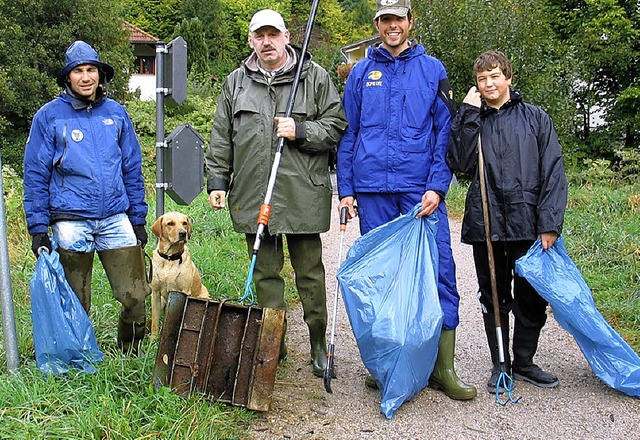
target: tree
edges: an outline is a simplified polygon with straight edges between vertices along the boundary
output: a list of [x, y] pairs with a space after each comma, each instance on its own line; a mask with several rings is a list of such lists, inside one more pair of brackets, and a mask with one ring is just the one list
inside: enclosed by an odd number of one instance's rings
[[86, 0], [0, 0], [0, 145], [4, 162], [19, 166], [21, 162], [22, 150], [33, 115], [41, 105], [53, 98], [60, 89], [54, 80], [63, 66], [66, 48], [76, 39], [82, 39], [94, 46], [100, 55], [101, 59], [114, 67], [116, 74], [111, 86], [112, 94], [122, 96], [125, 90], [133, 60], [132, 49], [124, 34], [121, 21], [116, 19], [116, 3], [110, 2], [104, 4]]
[[[569, 1], [549, 0], [554, 10], [553, 28], [570, 49], [577, 76], [573, 90], [574, 96], [579, 106], [580, 118], [579, 135], [585, 142], [585, 154], [613, 159], [619, 146], [612, 139], [619, 140], [627, 149], [638, 148], [640, 123], [637, 111], [640, 107], [640, 85], [637, 79], [640, 73], [640, 11], [636, 1], [597, 0]], [[600, 110], [606, 115], [604, 124], [594, 127], [590, 123], [590, 116], [594, 110]]]
[[121, 4], [118, 15], [147, 32], [163, 40], [168, 40], [173, 33], [175, 23], [181, 21], [174, 19], [183, 6], [184, 0], [120, 0]]
[[208, 58], [209, 54], [209, 50], [206, 38], [206, 32], [204, 24], [198, 17], [189, 19], [185, 19], [176, 26], [173, 32], [172, 38], [182, 36], [187, 43], [188, 51], [187, 68], [190, 73], [209, 74], [209, 63]]
[[574, 106], [570, 99], [569, 78], [570, 69], [566, 62], [566, 51], [551, 29], [545, 2], [541, 0], [522, 2], [509, 0], [473, 1], [443, 0], [436, 2], [414, 2], [415, 33], [429, 53], [442, 60], [448, 72], [455, 93], [460, 102], [475, 81], [472, 66], [478, 55], [486, 50], [492, 49], [503, 51], [514, 65], [513, 87], [522, 92], [526, 100], [542, 107], [551, 114], [558, 131], [566, 140], [573, 131]]

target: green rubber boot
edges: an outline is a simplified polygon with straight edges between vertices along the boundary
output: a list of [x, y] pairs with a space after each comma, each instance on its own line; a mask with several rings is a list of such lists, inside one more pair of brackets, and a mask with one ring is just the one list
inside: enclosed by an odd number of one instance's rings
[[476, 388], [461, 381], [456, 374], [454, 367], [455, 339], [455, 330], [447, 330], [443, 329], [440, 338], [438, 346], [438, 354], [435, 366], [429, 380], [429, 386], [434, 389], [443, 391], [448, 397], [454, 400], [469, 400], [475, 398], [477, 394]]
[[116, 299], [122, 304], [118, 326], [118, 343], [124, 353], [138, 354], [140, 344], [145, 334], [146, 311], [145, 304], [145, 298], [151, 291], [146, 279], [143, 251], [140, 246], [132, 246], [118, 249], [99, 251], [99, 256]]
[[91, 305], [91, 286], [94, 251], [88, 252], [76, 252], [63, 249], [58, 247], [57, 251], [59, 255], [60, 262], [64, 269], [66, 279], [72, 289], [80, 301], [85, 311], [88, 313]]
[[315, 377], [324, 377], [324, 372], [327, 366], [327, 349], [325, 331], [326, 333], [326, 325], [322, 322], [309, 325], [310, 339], [310, 344], [311, 348], [310, 352], [312, 363], [312, 372]]

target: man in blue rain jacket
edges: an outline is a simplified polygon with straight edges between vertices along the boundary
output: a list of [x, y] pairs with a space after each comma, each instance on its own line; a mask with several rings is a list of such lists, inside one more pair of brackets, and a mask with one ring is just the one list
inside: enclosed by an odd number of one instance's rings
[[122, 305], [118, 326], [118, 343], [124, 351], [136, 352], [145, 333], [145, 297], [150, 291], [144, 275], [144, 263], [142, 249], [148, 240], [145, 226], [147, 209], [141, 163], [141, 149], [130, 119], [124, 107], [106, 96], [107, 87], [114, 74], [113, 67], [100, 61], [96, 51], [84, 41], [76, 41], [67, 49], [65, 65], [57, 77], [57, 83], [65, 89], [57, 98], [44, 105], [35, 115], [25, 149], [24, 166], [24, 206], [28, 229], [32, 237], [32, 250], [37, 256], [41, 249], [53, 250], [47, 231], [51, 227], [67, 280], [88, 313], [91, 303], [91, 280], [94, 252], [97, 251], [116, 298]]
[[[452, 174], [445, 161], [449, 138], [451, 120], [455, 113], [455, 104], [445, 69], [439, 60], [426, 54], [424, 47], [408, 37], [413, 22], [410, 0], [378, 0], [374, 22], [379, 32], [382, 42], [370, 48], [366, 58], [354, 66], [347, 80], [343, 102], [348, 120], [348, 128], [339, 145], [337, 169], [340, 208], [347, 206], [352, 216], [359, 215], [361, 233], [365, 234], [372, 229], [408, 212], [418, 203], [422, 203], [422, 209], [418, 216], [436, 215], [439, 221], [436, 239], [439, 255], [438, 292], [444, 318], [436, 365], [430, 379], [430, 386], [443, 390], [451, 399], [466, 400], [476, 397], [476, 389], [462, 382], [455, 373], [453, 362], [455, 347], [455, 330], [459, 321], [458, 313], [459, 297], [456, 286], [455, 269], [450, 243], [450, 234], [444, 200]], [[368, 377], [367, 385], [375, 385]]]

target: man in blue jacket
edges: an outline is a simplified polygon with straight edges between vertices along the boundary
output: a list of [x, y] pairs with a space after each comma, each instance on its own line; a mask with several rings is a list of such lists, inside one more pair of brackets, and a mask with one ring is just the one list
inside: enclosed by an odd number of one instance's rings
[[144, 275], [143, 248], [148, 238], [145, 228], [147, 209], [141, 163], [141, 149], [129, 116], [120, 104], [106, 96], [107, 85], [114, 75], [113, 67], [100, 61], [96, 51], [86, 42], [76, 41], [67, 49], [65, 65], [57, 77], [57, 83], [65, 89], [57, 98], [47, 103], [35, 114], [26, 146], [24, 161], [24, 206], [28, 229], [32, 237], [32, 249], [36, 256], [41, 251], [53, 252], [47, 229], [51, 226], [62, 265], [69, 283], [88, 313], [91, 303], [91, 280], [94, 252], [97, 251], [116, 298], [122, 305], [118, 326], [118, 342], [123, 351], [136, 353], [145, 333], [145, 298], [150, 291]]
[[[343, 102], [348, 120], [348, 128], [339, 145], [337, 169], [340, 208], [347, 206], [352, 216], [359, 215], [362, 234], [409, 211], [418, 203], [422, 203], [422, 209], [418, 216], [436, 215], [439, 221], [436, 239], [439, 253], [438, 293], [444, 316], [437, 361], [430, 379], [430, 386], [443, 390], [451, 399], [466, 400], [476, 397], [477, 389], [462, 382], [454, 371], [455, 331], [459, 321], [458, 312], [459, 296], [457, 291], [446, 208], [444, 201], [452, 175], [445, 161], [448, 144], [451, 120], [455, 113], [455, 105], [445, 68], [439, 60], [426, 54], [423, 46], [408, 37], [413, 24], [410, 0], [377, 0], [377, 9], [374, 20], [382, 42], [370, 48], [366, 58], [354, 66], [347, 80]], [[375, 385], [368, 377], [367, 385]]]

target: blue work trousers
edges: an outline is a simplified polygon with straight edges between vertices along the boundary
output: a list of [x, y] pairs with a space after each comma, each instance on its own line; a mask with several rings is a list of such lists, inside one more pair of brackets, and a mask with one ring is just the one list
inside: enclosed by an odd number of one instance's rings
[[[436, 237], [439, 259], [438, 288], [439, 300], [444, 314], [443, 329], [454, 330], [459, 324], [459, 296], [456, 285], [455, 265], [451, 248], [450, 232], [446, 207], [442, 200], [433, 215], [437, 215], [438, 225]], [[417, 203], [421, 202], [423, 193], [360, 193], [356, 194], [360, 224], [360, 231], [362, 236], [376, 227], [388, 222], [410, 211]]]

